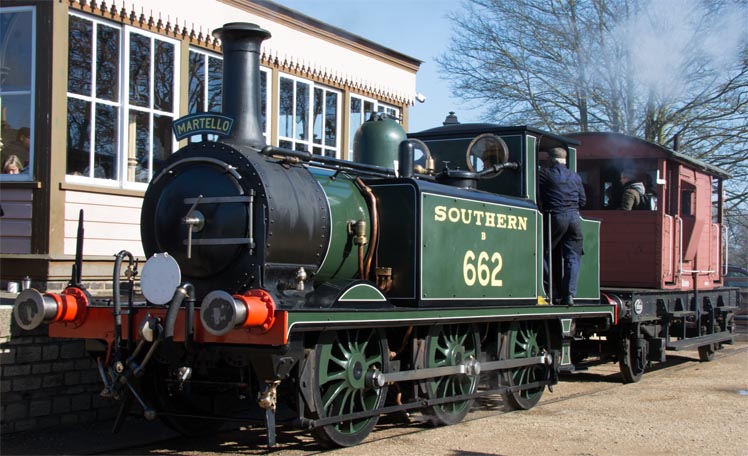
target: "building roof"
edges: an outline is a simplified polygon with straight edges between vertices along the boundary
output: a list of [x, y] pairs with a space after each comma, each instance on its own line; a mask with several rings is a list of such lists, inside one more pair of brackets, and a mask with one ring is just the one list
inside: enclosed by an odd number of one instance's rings
[[390, 56], [394, 59], [407, 63], [417, 69], [423, 61], [377, 43], [368, 39], [352, 33], [346, 30], [321, 21], [298, 11], [268, 0], [221, 0], [231, 3], [231, 1], [248, 5], [255, 5], [279, 14], [278, 19], [284, 21], [296, 21], [307, 25], [321, 35], [330, 34], [334, 35], [338, 41], [345, 41]]

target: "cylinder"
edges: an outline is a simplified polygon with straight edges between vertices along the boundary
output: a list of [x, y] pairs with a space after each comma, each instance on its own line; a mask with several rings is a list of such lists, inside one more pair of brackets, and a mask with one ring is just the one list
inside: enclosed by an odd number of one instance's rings
[[410, 140], [405, 140], [400, 143], [399, 148], [398, 167], [399, 165], [399, 176], [403, 178], [409, 178], [413, 176], [414, 168], [415, 144]]
[[266, 39], [270, 38], [271, 34], [257, 25], [249, 23], [228, 23], [212, 33], [222, 41], [223, 55], [223, 114], [234, 119], [234, 125], [227, 141], [235, 144], [246, 145], [259, 149], [265, 146], [260, 111], [260, 75], [259, 64], [261, 43]]

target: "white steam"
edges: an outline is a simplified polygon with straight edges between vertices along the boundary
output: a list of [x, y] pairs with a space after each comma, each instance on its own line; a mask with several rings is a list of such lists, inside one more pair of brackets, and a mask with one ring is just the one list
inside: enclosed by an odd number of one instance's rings
[[731, 74], [740, 63], [741, 50], [748, 44], [748, 9], [746, 1], [728, 2], [715, 2], [695, 0], [643, 0], [638, 10], [632, 11], [629, 19], [621, 23], [611, 31], [611, 39], [630, 60], [628, 68], [634, 81], [642, 88], [666, 98], [675, 98], [703, 84], [723, 80]]

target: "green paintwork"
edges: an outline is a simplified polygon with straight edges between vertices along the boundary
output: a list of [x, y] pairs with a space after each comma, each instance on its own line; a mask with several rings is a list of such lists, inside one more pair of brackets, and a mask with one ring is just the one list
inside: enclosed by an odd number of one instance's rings
[[577, 151], [575, 147], [569, 146], [568, 147], [568, 157], [567, 161], [568, 165], [567, 165], [570, 170], [574, 172], [577, 172]]
[[536, 172], [537, 168], [536, 163], [537, 157], [536, 148], [537, 138], [531, 135], [527, 135], [525, 138], [526, 142], [525, 147], [526, 165], [523, 170], [526, 175], [526, 180], [527, 198], [536, 202], [536, 191], [537, 187], [536, 178]]
[[360, 324], [382, 325], [386, 323], [408, 325], [421, 323], [425, 324], [448, 323], [462, 320], [493, 321], [505, 318], [583, 318], [604, 317], [613, 318], [613, 307], [609, 305], [579, 306], [548, 306], [474, 308], [424, 309], [400, 308], [396, 310], [370, 311], [337, 309], [333, 312], [322, 310], [288, 312], [288, 323], [289, 333], [295, 325], [327, 327], [339, 325]]
[[541, 304], [548, 304], [550, 300], [544, 289], [543, 282], [544, 265], [543, 262], [544, 243], [543, 230], [544, 228], [542, 216], [539, 212], [536, 215], [537, 220], [536, 227], [536, 251], [539, 252], [538, 257], [538, 261], [536, 261], [536, 294], [543, 299], [539, 298], [538, 303]]
[[364, 220], [367, 224], [367, 238], [370, 237], [371, 224], [367, 205], [361, 193], [350, 176], [343, 174], [339, 174], [332, 179], [333, 171], [314, 168], [309, 169], [318, 181], [326, 195], [330, 209], [331, 227], [331, 234], [327, 254], [314, 279], [316, 284], [341, 278], [353, 278], [358, 272], [358, 248], [349, 240], [348, 227], [348, 221]]
[[[511, 323], [509, 330], [507, 359], [520, 359], [538, 356], [547, 348], [541, 333], [542, 328], [538, 322], [528, 321]], [[546, 367], [534, 365], [517, 368], [510, 370], [511, 386], [519, 386], [544, 380]], [[544, 387], [524, 390], [515, 393], [515, 400], [534, 404], [542, 395]]]
[[568, 335], [571, 331], [571, 325], [573, 320], [571, 319], [562, 319], [561, 321], [562, 331], [564, 335]]
[[563, 365], [567, 365], [571, 364], [570, 343], [568, 340], [564, 340], [562, 344], [562, 356], [560, 364]]
[[378, 119], [365, 121], [355, 133], [353, 145], [353, 160], [356, 162], [390, 168], [395, 168], [395, 162], [398, 158], [399, 144], [406, 139], [406, 134], [401, 125], [393, 119]]
[[371, 285], [363, 283], [360, 283], [353, 286], [344, 292], [338, 300], [339, 302], [354, 301], [370, 301], [382, 302], [387, 301], [385, 297], [378, 289]]
[[388, 299], [415, 299], [416, 275], [417, 219], [417, 186], [413, 183], [404, 180], [400, 183], [391, 183], [379, 184], [372, 182], [371, 186], [377, 198], [379, 219], [379, 246], [384, 248], [377, 249], [377, 259], [379, 267], [392, 267], [394, 281], [387, 293]]
[[[436, 325], [431, 328], [426, 342], [426, 354], [424, 368], [450, 367], [464, 364], [467, 359], [472, 358], [478, 360], [480, 348], [478, 335], [471, 324], [461, 325]], [[438, 377], [426, 381], [427, 396], [431, 399], [440, 399], [455, 396], [473, 394], [477, 388], [478, 376], [456, 374]], [[436, 405], [426, 412], [427, 415], [434, 415], [441, 424], [453, 424], [461, 420], [471, 407], [473, 400], [466, 400]]]
[[599, 299], [600, 295], [600, 271], [599, 267], [600, 259], [600, 247], [599, 240], [600, 222], [591, 220], [582, 219], [582, 228], [584, 241], [584, 253], [580, 268], [576, 299]]
[[[373, 328], [362, 328], [324, 332], [315, 348], [318, 352], [318, 362], [315, 388], [318, 392], [319, 403], [315, 404], [321, 417], [330, 417], [359, 412], [375, 410], [381, 407], [387, 388], [369, 388], [366, 384], [366, 373], [373, 369], [382, 371], [385, 358], [389, 353], [378, 330]], [[377, 420], [376, 416], [362, 419], [346, 421], [330, 425], [324, 430], [332, 437], [365, 438]]]
[[533, 210], [424, 193], [421, 196], [422, 209], [421, 232], [421, 298], [430, 300], [477, 299], [502, 299], [537, 298], [536, 291], [537, 279], [532, 268], [529, 275], [527, 265], [537, 262], [537, 212]]

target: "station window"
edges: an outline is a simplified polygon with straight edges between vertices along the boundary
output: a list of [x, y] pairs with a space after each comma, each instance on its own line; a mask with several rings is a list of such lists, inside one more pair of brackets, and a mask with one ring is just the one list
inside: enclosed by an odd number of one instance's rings
[[[196, 49], [190, 49], [189, 55], [188, 82], [188, 110], [190, 114], [200, 112], [220, 112], [222, 108], [222, 86], [223, 66], [222, 55]], [[260, 70], [261, 109], [261, 121], [263, 132], [266, 138], [269, 137], [268, 116], [269, 98], [269, 79], [270, 71], [262, 66]], [[191, 141], [200, 141], [202, 137], [194, 137]], [[210, 134], [209, 139], [213, 140], [218, 139]]]
[[310, 151], [316, 154], [339, 158], [339, 132], [340, 92], [327, 87], [315, 84], [311, 81], [281, 75], [279, 82], [279, 104], [278, 123], [279, 145], [286, 148], [302, 151]]
[[149, 182], [156, 168], [176, 149], [176, 142], [171, 131], [171, 125], [178, 112], [178, 42], [164, 37], [127, 26], [123, 27], [75, 14], [69, 14], [67, 172], [69, 181], [112, 186], [140, 185]]
[[188, 111], [190, 114], [200, 112], [220, 112], [222, 105], [222, 85], [223, 63], [220, 55], [192, 49], [189, 52], [188, 87], [189, 87], [188, 104]]
[[34, 109], [36, 30], [35, 7], [0, 7], [0, 62], [2, 62], [2, 78], [0, 82], [0, 112], [2, 112], [2, 123], [0, 127], [0, 141], [2, 141], [2, 160], [0, 164], [3, 168], [0, 180], [5, 181], [30, 180], [33, 176], [34, 136]]

